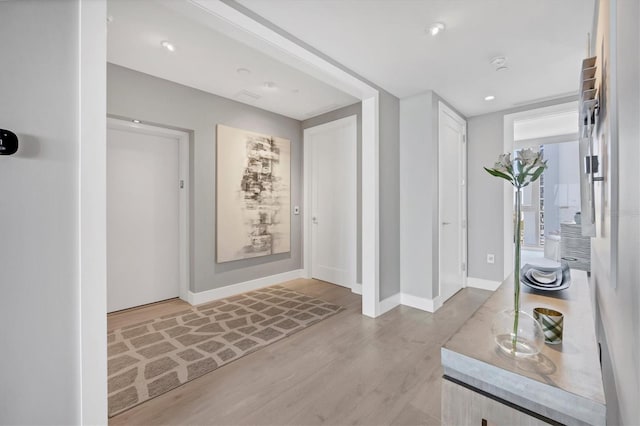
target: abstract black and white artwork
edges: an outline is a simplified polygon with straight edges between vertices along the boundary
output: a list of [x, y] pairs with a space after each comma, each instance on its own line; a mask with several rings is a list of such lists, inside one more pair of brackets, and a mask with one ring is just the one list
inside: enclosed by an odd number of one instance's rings
[[234, 128], [222, 125], [217, 125], [217, 148], [216, 201], [217, 235], [216, 239], [218, 263], [288, 252], [290, 251], [290, 140]]

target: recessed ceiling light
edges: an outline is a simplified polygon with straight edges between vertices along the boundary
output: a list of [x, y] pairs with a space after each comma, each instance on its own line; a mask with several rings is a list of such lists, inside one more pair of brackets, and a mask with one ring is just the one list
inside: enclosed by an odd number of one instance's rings
[[132, 122], [137, 124], [141, 123], [141, 121], [137, 119], [133, 119]]
[[266, 81], [265, 83], [264, 81], [263, 87], [268, 90], [273, 90], [277, 89], [277, 86], [275, 82], [270, 81]]
[[437, 35], [445, 30], [445, 26], [444, 24], [440, 22], [436, 22], [431, 25], [428, 29], [429, 33], [433, 36]]
[[491, 101], [495, 99], [495, 96], [493, 95], [489, 95], [485, 97], [484, 100], [487, 101]]
[[248, 69], [246, 68], [239, 68], [236, 70], [238, 74], [243, 75], [250, 75], [251, 73], [252, 72]]
[[164, 40], [160, 43], [161, 45], [161, 46], [168, 50], [168, 51], [173, 52], [175, 51], [175, 47], [173, 44], [166, 40]]

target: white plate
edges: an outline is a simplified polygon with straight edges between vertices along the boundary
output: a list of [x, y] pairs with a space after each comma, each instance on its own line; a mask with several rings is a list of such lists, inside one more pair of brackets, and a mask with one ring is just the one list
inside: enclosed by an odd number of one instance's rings
[[557, 282], [557, 274], [554, 272], [545, 272], [535, 269], [531, 269], [530, 272], [531, 278], [535, 279], [538, 283], [543, 284], [549, 284]]

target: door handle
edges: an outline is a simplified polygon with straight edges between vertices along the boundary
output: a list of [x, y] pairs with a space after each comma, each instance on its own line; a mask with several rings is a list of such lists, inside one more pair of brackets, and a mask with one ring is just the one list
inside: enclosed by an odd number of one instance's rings
[[318, 222], [317, 216], [312, 216], [312, 222], [313, 224], [317, 224]]
[[449, 222], [442, 222], [442, 224], [443, 226], [452, 224]]

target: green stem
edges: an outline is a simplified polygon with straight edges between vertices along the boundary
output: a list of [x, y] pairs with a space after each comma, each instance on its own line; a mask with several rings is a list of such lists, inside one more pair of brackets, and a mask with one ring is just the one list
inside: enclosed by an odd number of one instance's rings
[[520, 267], [521, 255], [520, 251], [521, 239], [521, 188], [516, 186], [517, 192], [516, 190], [515, 227], [515, 248], [514, 271], [514, 322], [512, 338], [512, 352], [515, 353], [517, 345], [517, 336], [519, 319], [520, 301]]

